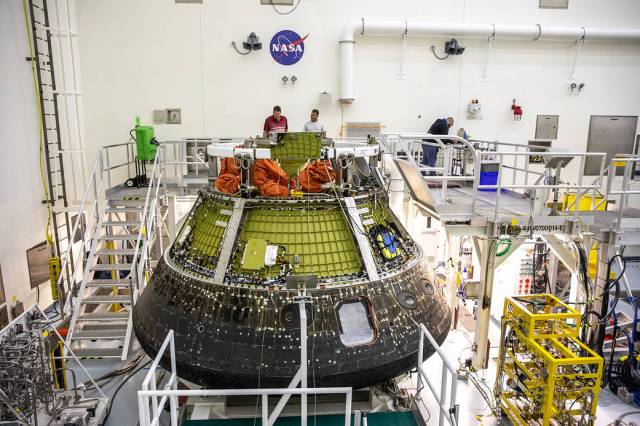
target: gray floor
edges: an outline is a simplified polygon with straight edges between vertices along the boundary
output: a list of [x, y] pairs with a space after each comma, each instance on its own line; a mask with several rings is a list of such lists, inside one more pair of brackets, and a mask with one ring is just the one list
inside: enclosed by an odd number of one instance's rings
[[[138, 372], [132, 375], [121, 387], [112, 403], [111, 412], [105, 426], [134, 425], [138, 424], [138, 414], [137, 391], [141, 389], [141, 385], [148, 371], [148, 366], [142, 367], [151, 360], [145, 355], [143, 359], [139, 362], [136, 368], [140, 368]], [[82, 363], [92, 377], [97, 378], [109, 372], [122, 367], [130, 363], [140, 353], [135, 348], [131, 353], [127, 361], [123, 361], [110, 359], [94, 360], [86, 360]], [[101, 389], [108, 397], [112, 397], [117, 389], [129, 374], [123, 374], [109, 381], [99, 383]], [[78, 383], [85, 382], [89, 379], [85, 375], [73, 361], [67, 363], [67, 367], [71, 368], [76, 372]], [[96, 391], [87, 392], [87, 396], [99, 396]]]

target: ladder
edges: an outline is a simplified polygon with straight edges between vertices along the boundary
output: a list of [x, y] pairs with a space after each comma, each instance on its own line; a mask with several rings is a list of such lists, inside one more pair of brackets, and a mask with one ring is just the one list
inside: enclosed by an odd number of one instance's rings
[[[48, 196], [42, 202], [50, 205], [52, 210], [51, 218], [53, 235], [55, 246], [55, 255], [59, 256], [68, 247], [71, 235], [70, 231], [67, 193], [63, 157], [63, 152], [58, 105], [58, 98], [52, 44], [52, 39], [55, 35], [50, 25], [47, 0], [29, 0], [29, 4], [32, 38], [33, 56], [25, 59], [34, 62], [37, 77], [40, 119], [42, 124], [42, 143], [44, 162], [46, 170]], [[58, 300], [64, 300], [64, 294], [61, 290]], [[73, 261], [68, 264], [68, 268], [73, 268]], [[67, 275], [74, 272], [65, 269]]]
[[[87, 194], [81, 205], [80, 212], [93, 219], [94, 225], [88, 226], [83, 239], [84, 266], [82, 274], [75, 274], [80, 281], [78, 285], [73, 286], [68, 302], [65, 306], [72, 312], [66, 339], [67, 343], [78, 358], [127, 358], [132, 339], [132, 309], [152, 270], [152, 250], [157, 242], [160, 254], [163, 250], [160, 229], [162, 225], [160, 211], [166, 192], [162, 182], [162, 168], [156, 155], [148, 187], [138, 188], [127, 188], [124, 182], [102, 192], [101, 187], [109, 185], [114, 167], [108, 163], [108, 148], [103, 148], [98, 155], [87, 192], [94, 191], [94, 202], [87, 203]], [[74, 231], [79, 224], [74, 223]], [[65, 256], [65, 264], [70, 259]]]

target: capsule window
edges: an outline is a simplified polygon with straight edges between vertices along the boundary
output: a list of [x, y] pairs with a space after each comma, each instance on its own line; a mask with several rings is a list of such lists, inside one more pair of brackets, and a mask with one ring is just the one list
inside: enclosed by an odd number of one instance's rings
[[352, 300], [340, 302], [336, 310], [339, 318], [340, 334], [341, 341], [345, 346], [350, 347], [358, 346], [368, 344], [374, 341], [376, 336], [376, 332], [374, 328], [369, 305], [364, 299], [361, 298]]

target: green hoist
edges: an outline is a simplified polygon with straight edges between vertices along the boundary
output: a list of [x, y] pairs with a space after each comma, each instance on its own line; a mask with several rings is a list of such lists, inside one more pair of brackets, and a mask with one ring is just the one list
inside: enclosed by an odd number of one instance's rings
[[[130, 134], [136, 143], [136, 148], [135, 167], [136, 173], [135, 177], [128, 179], [125, 183], [127, 187], [140, 187], [147, 186], [146, 165], [146, 161], [153, 161], [156, 155], [159, 143], [154, 136], [154, 128], [151, 126], [146, 126], [140, 125], [140, 119], [138, 115], [135, 120], [135, 128], [131, 130]], [[135, 131], [135, 137], [133, 134]]]

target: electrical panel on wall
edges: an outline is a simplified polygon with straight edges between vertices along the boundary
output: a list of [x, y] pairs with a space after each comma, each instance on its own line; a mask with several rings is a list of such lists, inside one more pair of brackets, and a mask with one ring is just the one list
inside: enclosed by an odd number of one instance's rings
[[168, 109], [156, 110], [153, 111], [153, 124], [181, 124], [181, 108], [166, 108]]
[[[618, 154], [633, 154], [638, 120], [638, 116], [610, 116], [592, 115], [590, 119], [589, 130], [587, 144], [587, 152], [607, 153], [607, 162], [614, 156]], [[595, 157], [591, 157], [586, 159], [585, 166], [585, 174], [595, 176], [599, 175], [601, 158]], [[624, 167], [617, 167], [617, 176], [623, 175]]]
[[540, 8], [561, 9], [568, 9], [568, 4], [569, 0], [540, 0], [539, 5]]
[[538, 115], [537, 117], [535, 139], [549, 140], [549, 139], [553, 140], [557, 139], [559, 116], [557, 115]]
[[30, 278], [30, 285], [32, 289], [41, 285], [49, 280], [49, 248], [45, 240], [39, 244], [27, 250], [27, 259]]

